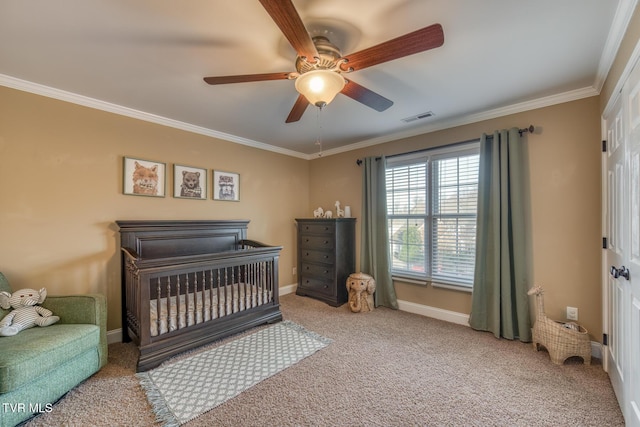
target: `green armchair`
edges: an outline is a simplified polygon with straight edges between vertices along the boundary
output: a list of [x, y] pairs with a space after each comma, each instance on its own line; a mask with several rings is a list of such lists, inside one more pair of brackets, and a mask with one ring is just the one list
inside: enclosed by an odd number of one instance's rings
[[[55, 410], [53, 404], [71, 389], [101, 369], [107, 362], [106, 313], [106, 303], [103, 295], [78, 295], [76, 296], [48, 296], [42, 305], [60, 317], [59, 321], [51, 326], [30, 328], [10, 337], [0, 337], [0, 427], [13, 426], [26, 420], [35, 414]], [[0, 272], [0, 291], [12, 292], [8, 282], [4, 275]], [[0, 309], [0, 320], [11, 311]]]

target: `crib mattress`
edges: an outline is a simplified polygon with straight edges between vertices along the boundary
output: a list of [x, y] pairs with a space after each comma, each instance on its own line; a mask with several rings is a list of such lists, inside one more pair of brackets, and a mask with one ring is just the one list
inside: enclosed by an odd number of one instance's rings
[[152, 337], [193, 325], [208, 321], [234, 313], [262, 305], [272, 300], [272, 292], [256, 285], [237, 283], [223, 287], [187, 294], [182, 294], [178, 297], [161, 298], [159, 302], [160, 308], [160, 313], [158, 317], [158, 299], [150, 300], [150, 333]]

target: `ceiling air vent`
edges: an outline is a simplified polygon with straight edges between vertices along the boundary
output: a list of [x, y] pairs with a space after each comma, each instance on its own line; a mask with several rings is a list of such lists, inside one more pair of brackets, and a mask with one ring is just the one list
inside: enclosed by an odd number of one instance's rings
[[423, 119], [428, 118], [434, 116], [434, 113], [430, 111], [422, 113], [412, 116], [402, 119], [403, 122], [408, 123], [414, 122], [414, 121]]

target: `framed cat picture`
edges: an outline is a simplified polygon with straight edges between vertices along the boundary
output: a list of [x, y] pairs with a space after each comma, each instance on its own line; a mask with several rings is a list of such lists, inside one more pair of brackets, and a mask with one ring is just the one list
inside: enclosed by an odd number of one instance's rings
[[240, 201], [240, 175], [236, 173], [213, 170], [213, 200], [230, 201]]
[[207, 200], [207, 169], [174, 164], [174, 197], [196, 200]]
[[159, 197], [165, 197], [166, 177], [166, 163], [128, 157], [124, 157], [123, 174], [123, 194], [128, 195]]

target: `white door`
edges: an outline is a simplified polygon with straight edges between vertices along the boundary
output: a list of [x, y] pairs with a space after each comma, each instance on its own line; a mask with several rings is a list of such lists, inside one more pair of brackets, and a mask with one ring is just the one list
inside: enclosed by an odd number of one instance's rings
[[606, 169], [606, 228], [608, 243], [605, 253], [605, 265], [608, 271], [605, 289], [606, 318], [604, 326], [609, 338], [605, 358], [605, 368], [609, 375], [628, 426], [640, 426], [640, 67], [636, 66], [630, 75], [614, 107], [605, 119], [607, 138]]
[[609, 374], [614, 389], [621, 406], [625, 399], [625, 384], [626, 376], [624, 371], [626, 348], [625, 332], [624, 293], [624, 278], [620, 278], [619, 267], [624, 264], [622, 218], [624, 210], [623, 183], [625, 153], [624, 138], [624, 126], [622, 104], [619, 98], [606, 121], [606, 139], [607, 143], [606, 160], [606, 230], [607, 243], [605, 267], [609, 273], [606, 280], [605, 298], [607, 302], [607, 325], [608, 345], [606, 349], [606, 369]]
[[627, 415], [627, 425], [640, 426], [640, 66], [637, 64], [629, 79], [629, 92], [627, 108], [628, 113], [629, 129], [627, 141], [628, 165], [628, 188], [629, 206], [628, 211], [630, 215], [629, 222], [629, 250], [628, 263], [629, 275], [628, 279], [630, 320], [629, 335], [629, 407]]

